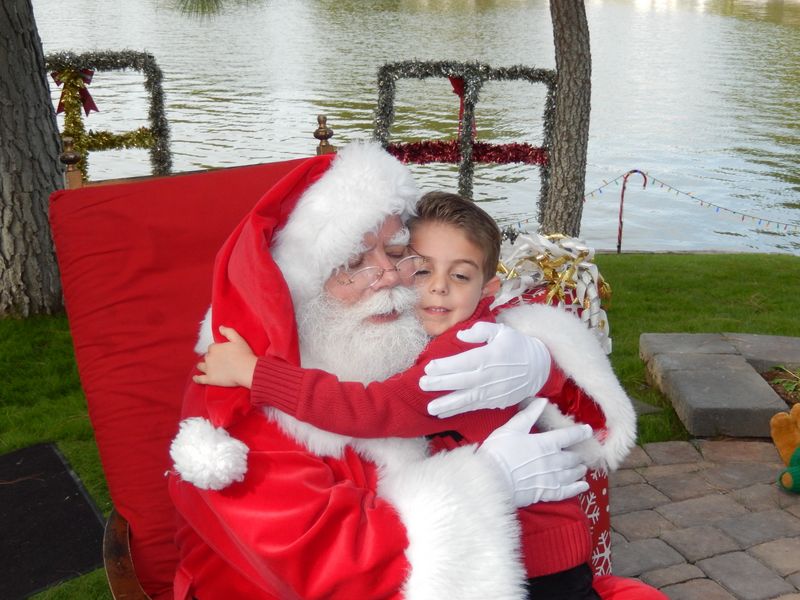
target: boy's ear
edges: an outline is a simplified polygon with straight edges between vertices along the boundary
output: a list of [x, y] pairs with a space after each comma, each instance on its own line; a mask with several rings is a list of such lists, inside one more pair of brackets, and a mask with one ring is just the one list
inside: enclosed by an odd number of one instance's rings
[[501, 283], [499, 276], [495, 275], [494, 277], [484, 284], [481, 297], [483, 298], [496, 295], [500, 289]]

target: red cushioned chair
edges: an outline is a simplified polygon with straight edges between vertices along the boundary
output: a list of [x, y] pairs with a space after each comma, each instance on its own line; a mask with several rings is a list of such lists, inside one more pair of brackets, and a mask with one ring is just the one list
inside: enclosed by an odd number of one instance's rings
[[[177, 553], [173, 540], [175, 522], [164, 475], [170, 467], [168, 446], [176, 431], [185, 381], [197, 357], [192, 353], [200, 322], [210, 301], [211, 275], [215, 253], [231, 230], [269, 187], [304, 159], [283, 162], [58, 191], [50, 199], [50, 218], [79, 373], [115, 511], [106, 530], [107, 569], [113, 592], [119, 576], [135, 572], [144, 591], [153, 598], [169, 598]], [[122, 583], [117, 598], [138, 587]], [[132, 563], [124, 551], [128, 542], [128, 525]]]
[[[54, 192], [50, 202], [50, 218], [78, 368], [114, 508], [107, 525], [104, 546], [107, 573], [114, 598], [169, 598], [178, 551], [174, 545], [175, 517], [167, 491], [165, 472], [171, 467], [167, 448], [176, 432], [184, 386], [196, 356], [192, 351], [200, 322], [209, 303], [214, 255], [228, 234], [270, 185], [305, 159], [283, 162], [85, 187]], [[606, 480], [592, 484], [601, 497], [594, 537], [608, 537]]]

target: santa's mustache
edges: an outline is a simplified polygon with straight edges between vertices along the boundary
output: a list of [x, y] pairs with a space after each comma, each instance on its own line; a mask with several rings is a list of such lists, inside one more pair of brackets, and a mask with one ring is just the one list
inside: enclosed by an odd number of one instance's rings
[[387, 315], [392, 313], [401, 314], [412, 311], [417, 303], [418, 297], [416, 290], [408, 287], [398, 286], [397, 287], [379, 290], [375, 292], [368, 298], [349, 307], [352, 317], [363, 320], [380, 315]]

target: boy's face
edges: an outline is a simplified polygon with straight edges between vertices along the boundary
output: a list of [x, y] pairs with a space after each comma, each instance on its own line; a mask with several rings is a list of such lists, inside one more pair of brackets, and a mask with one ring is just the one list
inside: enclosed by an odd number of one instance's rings
[[471, 242], [461, 230], [451, 225], [433, 222], [417, 223], [412, 232], [411, 245], [414, 251], [427, 259], [415, 277], [415, 284], [418, 288], [420, 299], [416, 310], [427, 334], [437, 336], [456, 324], [470, 317], [481, 298], [495, 293], [499, 287], [499, 280], [496, 276], [488, 282], [483, 282], [483, 270], [484, 254], [480, 248]]

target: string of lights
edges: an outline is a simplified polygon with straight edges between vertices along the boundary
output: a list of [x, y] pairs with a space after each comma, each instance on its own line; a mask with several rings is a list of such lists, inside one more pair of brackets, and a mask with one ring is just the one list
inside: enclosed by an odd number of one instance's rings
[[[704, 200], [693, 192], [684, 191], [672, 185], [645, 172], [645, 174], [652, 185], [664, 190], [668, 193], [674, 193], [676, 197], [685, 196], [696, 202], [702, 207], [713, 209], [716, 214], [725, 213], [736, 216], [743, 222], [754, 222], [764, 231], [794, 233], [800, 232], [800, 224], [786, 222], [774, 219], [763, 217], [732, 209]], [[584, 197], [584, 202], [604, 194], [604, 190], [613, 185], [617, 185], [624, 180], [625, 176], [633, 171], [623, 173], [610, 180], [603, 180], [602, 184], [586, 193]], [[537, 220], [535, 216], [525, 219], [516, 221], [517, 231], [524, 231], [523, 225]], [[502, 222], [501, 225], [506, 225], [506, 229], [513, 228], [514, 222]]]

